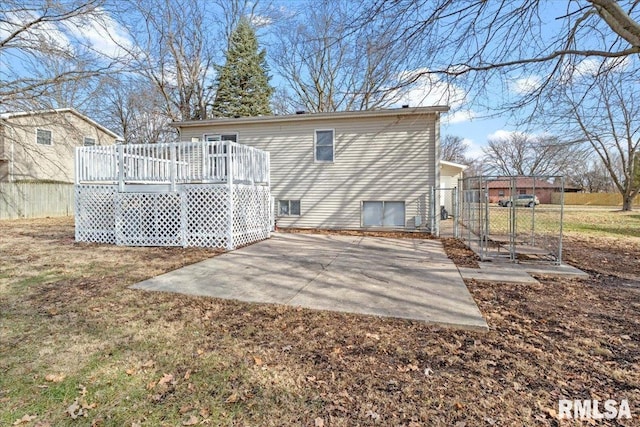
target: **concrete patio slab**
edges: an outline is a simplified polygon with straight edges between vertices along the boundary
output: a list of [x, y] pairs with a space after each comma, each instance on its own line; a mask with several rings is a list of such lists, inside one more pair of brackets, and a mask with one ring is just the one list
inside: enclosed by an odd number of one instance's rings
[[495, 270], [506, 271], [518, 271], [536, 275], [543, 275], [557, 277], [582, 278], [588, 278], [590, 275], [575, 267], [565, 264], [556, 265], [552, 264], [532, 263], [520, 262], [522, 263], [501, 262], [480, 262], [479, 265], [481, 269], [495, 271]]
[[131, 286], [137, 289], [173, 292], [252, 302], [284, 304], [309, 308], [412, 319], [451, 326], [487, 330], [487, 325], [452, 261], [447, 258], [439, 241], [418, 239], [393, 239], [372, 237], [275, 233], [271, 239], [197, 263]]
[[499, 266], [491, 269], [463, 268], [461, 267], [458, 269], [463, 279], [471, 279], [481, 281], [486, 281], [504, 283], [531, 284], [540, 283], [526, 272], [527, 271], [516, 269], [506, 269]]

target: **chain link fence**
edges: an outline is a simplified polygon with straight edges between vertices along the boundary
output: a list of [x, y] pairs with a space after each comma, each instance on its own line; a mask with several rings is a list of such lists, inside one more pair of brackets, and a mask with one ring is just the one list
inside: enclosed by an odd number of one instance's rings
[[562, 176], [480, 176], [460, 179], [457, 193], [458, 201], [454, 215], [453, 236], [460, 238], [480, 256], [483, 261], [504, 259], [513, 262], [549, 262], [560, 264], [562, 260], [562, 231], [564, 180]]

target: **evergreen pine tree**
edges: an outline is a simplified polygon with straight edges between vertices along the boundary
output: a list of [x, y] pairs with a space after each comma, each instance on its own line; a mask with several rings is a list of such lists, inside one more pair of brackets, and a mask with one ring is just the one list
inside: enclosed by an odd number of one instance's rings
[[267, 72], [266, 55], [266, 49], [259, 50], [258, 41], [254, 30], [248, 20], [243, 18], [231, 35], [224, 66], [217, 66], [217, 91], [213, 106], [213, 114], [219, 117], [254, 116], [271, 114], [270, 99], [274, 90], [269, 84], [269, 76]]

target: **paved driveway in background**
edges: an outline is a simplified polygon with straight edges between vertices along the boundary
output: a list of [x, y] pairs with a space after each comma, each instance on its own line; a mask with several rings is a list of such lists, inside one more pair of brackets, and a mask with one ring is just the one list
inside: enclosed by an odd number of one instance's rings
[[133, 285], [137, 289], [174, 292], [259, 303], [271, 303], [325, 310], [412, 319], [440, 324], [477, 329], [487, 329], [487, 325], [452, 261], [447, 258], [439, 240], [403, 239], [334, 235], [274, 233], [270, 239], [202, 261]]

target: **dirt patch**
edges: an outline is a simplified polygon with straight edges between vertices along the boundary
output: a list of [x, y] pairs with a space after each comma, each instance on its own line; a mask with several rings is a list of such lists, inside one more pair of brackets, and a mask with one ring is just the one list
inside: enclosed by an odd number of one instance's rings
[[[391, 425], [406, 426], [439, 425], [453, 426], [576, 425], [557, 421], [558, 399], [628, 399], [634, 419], [605, 421], [602, 425], [637, 425], [640, 409], [640, 285], [634, 269], [619, 264], [638, 258], [640, 250], [630, 239], [612, 240], [606, 251], [599, 242], [571, 238], [565, 248], [578, 266], [593, 273], [589, 280], [561, 280], [539, 276], [540, 284], [518, 285], [466, 282], [491, 328], [486, 333], [443, 328], [412, 321], [308, 310], [294, 307], [254, 304], [127, 289], [131, 283], [215, 255], [216, 251], [175, 248], [132, 248], [74, 243], [72, 220], [0, 221], [0, 368], [0, 425], [10, 425], [26, 415], [45, 425], [196, 425], [301, 425], [310, 426]], [[466, 266], [472, 256], [454, 241], [443, 242], [453, 260]], [[85, 416], [73, 421], [68, 408], [83, 409]], [[594, 258], [578, 257], [582, 251], [595, 252]]]
[[461, 240], [453, 238], [443, 238], [441, 240], [447, 255], [458, 267], [479, 268], [480, 257], [465, 245]]
[[597, 275], [609, 275], [637, 281], [640, 277], [640, 238], [603, 237], [583, 236], [572, 234], [564, 237], [563, 254], [564, 261], [579, 268]]

